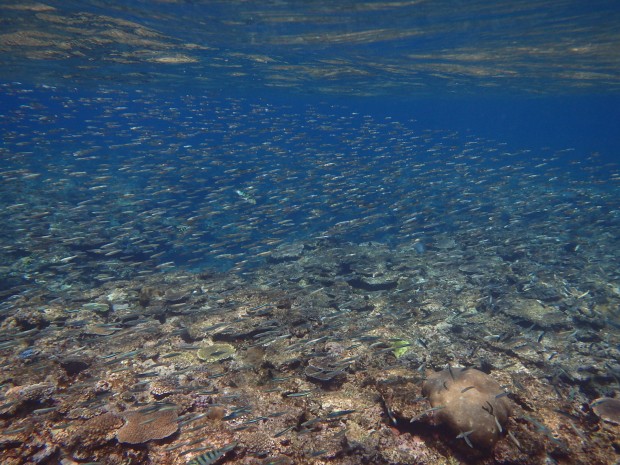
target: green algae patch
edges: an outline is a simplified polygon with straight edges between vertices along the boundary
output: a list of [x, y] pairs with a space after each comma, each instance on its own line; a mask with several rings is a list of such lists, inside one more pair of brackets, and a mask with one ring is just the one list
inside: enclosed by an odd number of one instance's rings
[[408, 351], [411, 344], [409, 341], [401, 339], [397, 339], [392, 341], [392, 352], [397, 359], [404, 355]]
[[232, 358], [235, 355], [236, 351], [232, 345], [223, 343], [218, 343], [202, 348], [197, 351], [197, 356], [201, 361], [208, 362], [216, 362]]

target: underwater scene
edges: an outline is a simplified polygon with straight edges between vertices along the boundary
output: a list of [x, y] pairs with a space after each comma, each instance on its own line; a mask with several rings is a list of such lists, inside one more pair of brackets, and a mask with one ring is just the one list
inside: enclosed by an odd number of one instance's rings
[[366, 0], [132, 0], [0, 1], [0, 464], [5, 465], [298, 465], [551, 465], [620, 464], [620, 4], [614, 1]]

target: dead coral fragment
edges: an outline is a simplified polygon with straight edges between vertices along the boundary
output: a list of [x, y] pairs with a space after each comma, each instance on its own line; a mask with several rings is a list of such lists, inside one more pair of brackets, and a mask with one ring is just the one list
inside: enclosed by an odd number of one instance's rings
[[613, 424], [620, 425], [620, 400], [613, 398], [604, 397], [595, 400], [591, 403], [591, 407], [594, 412], [597, 416], [603, 420]]
[[220, 343], [218, 344], [214, 344], [210, 346], [199, 349], [197, 353], [198, 358], [203, 361], [210, 362], [215, 362], [225, 360], [233, 357], [235, 353], [235, 349], [232, 345], [224, 343]]
[[125, 418], [127, 422], [124, 426], [117, 431], [116, 436], [118, 441], [122, 443], [135, 444], [141, 444], [153, 440], [163, 439], [173, 434], [178, 430], [177, 415], [176, 409], [170, 410], [160, 410], [153, 412], [145, 413], [141, 413], [137, 411], [127, 413]]
[[450, 368], [433, 374], [424, 383], [422, 392], [430, 401], [439, 422], [449, 427], [457, 438], [461, 438], [471, 447], [477, 447], [490, 450], [500, 438], [511, 412], [510, 402], [498, 383], [488, 375], [476, 369]]

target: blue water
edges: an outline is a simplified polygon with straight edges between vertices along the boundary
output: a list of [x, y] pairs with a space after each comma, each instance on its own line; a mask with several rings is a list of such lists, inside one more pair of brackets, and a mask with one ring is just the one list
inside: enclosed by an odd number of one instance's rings
[[[6, 234], [7, 266], [17, 257], [47, 251], [50, 229], [56, 233], [54, 259], [74, 256], [70, 238], [95, 231], [95, 237], [84, 239], [82, 254], [111, 243], [120, 238], [113, 256], [147, 269], [166, 264], [243, 268], [278, 245], [333, 234], [352, 241], [379, 240], [397, 244], [428, 233], [423, 226], [439, 222], [437, 232], [455, 227], [444, 213], [462, 210], [473, 192], [490, 213], [506, 214], [489, 206], [507, 202], [501, 172], [515, 171], [505, 179], [512, 184], [521, 170], [532, 176], [521, 181], [550, 194], [552, 204], [585, 181], [605, 191], [614, 205], [618, 166], [620, 102], [617, 50], [620, 39], [620, 9], [612, 2], [490, 2], [320, 2], [288, 3], [206, 2], [174, 3], [52, 2], [44, 6], [3, 6], [6, 28], [0, 42], [4, 174], [3, 197], [13, 231]], [[417, 214], [421, 229], [410, 228]], [[28, 230], [36, 237], [19, 237]], [[47, 223], [52, 208], [56, 219]]]

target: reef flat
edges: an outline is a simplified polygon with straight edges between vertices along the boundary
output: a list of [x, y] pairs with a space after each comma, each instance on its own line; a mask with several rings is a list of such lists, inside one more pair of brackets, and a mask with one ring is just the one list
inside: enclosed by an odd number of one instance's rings
[[[562, 261], [575, 251], [540, 249], [514, 261], [463, 243], [457, 234], [450, 243], [429, 244], [423, 255], [410, 246], [395, 250], [376, 242], [358, 244], [322, 239], [296, 244], [294, 257], [277, 250], [255, 274], [167, 272], [128, 280], [112, 280], [87, 291], [48, 292], [42, 290], [17, 294], [2, 303], [2, 463], [129, 463], [184, 464], [205, 453], [219, 463], [437, 464], [442, 463], [612, 463], [618, 443], [618, 419], [603, 421], [592, 409], [593, 400], [618, 390], [618, 337], [611, 309], [619, 307], [620, 293], [600, 278], [598, 265], [581, 260], [579, 288], [552, 270], [534, 279], [530, 268], [541, 254]], [[447, 367], [479, 368], [502, 386], [497, 396], [510, 404], [513, 414], [504, 422], [498, 443], [490, 451], [475, 446], [436, 421], [442, 408], [432, 408], [421, 392], [425, 378]], [[489, 415], [482, 404], [478, 415]]]

